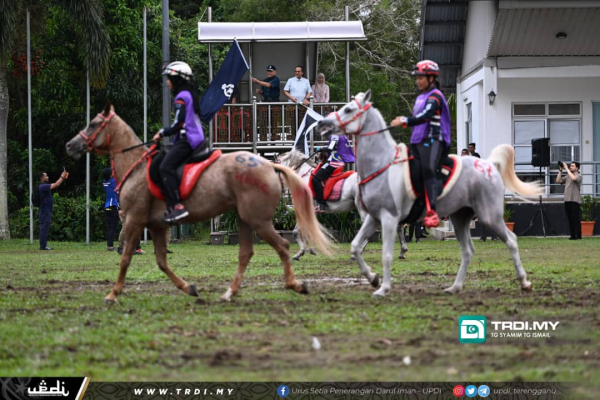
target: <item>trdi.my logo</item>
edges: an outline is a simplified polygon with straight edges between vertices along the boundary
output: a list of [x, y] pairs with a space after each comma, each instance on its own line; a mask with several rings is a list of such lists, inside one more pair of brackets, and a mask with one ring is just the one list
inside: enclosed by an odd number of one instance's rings
[[482, 316], [461, 316], [459, 319], [459, 341], [462, 343], [484, 343], [486, 340], [486, 323], [487, 325], [486, 317]]

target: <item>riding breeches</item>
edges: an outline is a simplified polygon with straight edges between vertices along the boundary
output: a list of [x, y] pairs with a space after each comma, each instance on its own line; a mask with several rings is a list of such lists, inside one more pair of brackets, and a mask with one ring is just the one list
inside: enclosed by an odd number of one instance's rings
[[323, 190], [323, 185], [336, 169], [336, 168], [326, 163], [322, 166], [312, 178], [312, 184], [316, 199], [319, 203], [324, 201], [323, 195], [324, 197]]
[[185, 137], [181, 137], [173, 145], [167, 153], [160, 153], [157, 157], [162, 156], [163, 158], [160, 162], [159, 170], [163, 191], [164, 189], [168, 209], [172, 209], [177, 204], [181, 201], [179, 191], [180, 181], [177, 172], [177, 170], [182, 163], [193, 153], [193, 150]]
[[413, 152], [420, 162], [422, 179], [424, 183], [425, 190], [430, 203], [431, 208], [435, 211], [437, 194], [437, 184], [436, 171], [442, 158], [446, 151], [446, 147], [445, 142], [429, 138], [422, 142], [417, 144], [411, 144]]

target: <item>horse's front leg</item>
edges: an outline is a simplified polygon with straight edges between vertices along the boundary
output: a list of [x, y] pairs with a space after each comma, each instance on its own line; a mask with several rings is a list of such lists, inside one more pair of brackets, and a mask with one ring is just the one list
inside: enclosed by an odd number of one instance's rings
[[120, 269], [118, 279], [110, 293], [105, 297], [104, 304], [113, 304], [117, 302], [117, 296], [121, 294], [123, 289], [124, 283], [128, 268], [130, 264], [132, 256], [141, 234], [142, 228], [139, 226], [134, 224], [128, 223], [127, 219], [123, 219], [124, 223], [122, 229], [124, 232], [124, 237], [125, 243], [120, 262]]
[[395, 240], [395, 235], [398, 224], [398, 218], [384, 211], [381, 216], [382, 244], [383, 242], [382, 250], [383, 282], [381, 287], [373, 293], [373, 297], [383, 297], [388, 294], [391, 289], [391, 263], [393, 259]]
[[401, 246], [401, 252], [399, 256], [399, 259], [406, 259], [405, 253], [409, 250], [407, 246], [406, 239], [402, 228], [399, 224], [398, 235], [400, 240]]
[[363, 245], [367, 239], [367, 238], [371, 236], [377, 228], [377, 223], [371, 215], [367, 215], [364, 219], [361, 227], [351, 244], [351, 250], [352, 254], [359, 266], [361, 273], [366, 277], [373, 287], [379, 287], [379, 275], [372, 273], [370, 268], [366, 263], [362, 255]]

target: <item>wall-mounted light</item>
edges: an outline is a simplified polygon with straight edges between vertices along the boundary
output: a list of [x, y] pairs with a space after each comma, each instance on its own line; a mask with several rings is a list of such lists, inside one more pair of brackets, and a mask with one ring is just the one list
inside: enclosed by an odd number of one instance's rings
[[567, 38], [567, 34], [564, 32], [559, 32], [556, 34], [556, 38], [559, 39], [565, 39]]
[[489, 103], [490, 106], [494, 104], [496, 97], [496, 93], [492, 90], [488, 93]]

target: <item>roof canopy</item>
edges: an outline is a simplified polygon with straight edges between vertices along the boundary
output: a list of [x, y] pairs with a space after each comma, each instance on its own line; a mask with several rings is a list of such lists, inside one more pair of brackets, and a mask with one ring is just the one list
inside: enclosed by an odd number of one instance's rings
[[198, 42], [203, 43], [221, 43], [230, 42], [235, 38], [240, 42], [285, 42], [289, 41], [298, 42], [348, 41], [366, 40], [364, 33], [362, 21], [328, 21], [326, 22], [289, 22], [241, 23], [219, 22], [210, 23], [198, 22]]

